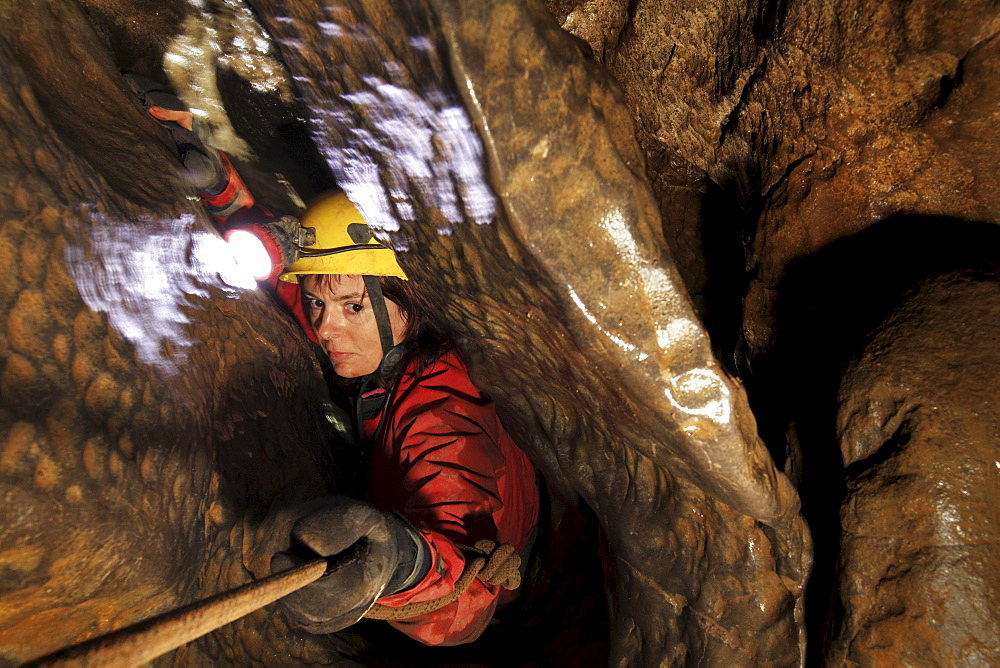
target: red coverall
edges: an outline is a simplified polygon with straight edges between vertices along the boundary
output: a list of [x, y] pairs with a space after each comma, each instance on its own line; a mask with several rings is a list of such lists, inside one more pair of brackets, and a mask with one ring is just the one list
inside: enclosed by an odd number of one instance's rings
[[[524, 550], [538, 521], [539, 494], [530, 460], [513, 442], [498, 420], [494, 404], [472, 384], [465, 366], [456, 352], [451, 350], [418, 373], [412, 363], [404, 373], [383, 415], [388, 421], [376, 444], [371, 442], [378, 428], [379, 417], [364, 422], [364, 436], [369, 459], [367, 501], [382, 511], [397, 511], [409, 520], [429, 544], [433, 565], [421, 582], [403, 592], [380, 598], [379, 603], [393, 607], [439, 598], [452, 592], [466, 562], [455, 543], [470, 546], [483, 537], [499, 543], [511, 543], [519, 554]], [[435, 611], [389, 624], [411, 637], [429, 645], [454, 645], [473, 641], [484, 631], [502, 597], [500, 587], [488, 585], [477, 578], [457, 601]]]
[[[377, 443], [372, 443], [380, 418], [364, 421], [364, 447], [369, 448], [367, 501], [384, 512], [399, 512], [411, 522], [430, 547], [432, 567], [420, 582], [403, 592], [383, 597], [377, 602], [393, 607], [439, 598], [452, 592], [466, 562], [456, 544], [471, 546], [481, 538], [513, 544], [518, 554], [524, 550], [538, 521], [539, 494], [531, 461], [513, 442], [500, 423], [493, 403], [474, 386], [458, 353], [451, 350], [419, 372], [412, 365], [405, 370], [382, 415], [388, 420]], [[476, 579], [461, 597], [452, 604], [417, 617], [388, 623], [413, 638], [427, 645], [455, 645], [473, 641], [485, 630], [498, 604], [515, 595]], [[227, 159], [227, 187], [217, 195], [201, 194], [209, 210], [221, 228], [244, 221], [258, 222], [269, 215], [255, 200]], [[267, 286], [292, 313], [310, 339], [317, 340], [302, 308], [299, 284], [271, 280]]]

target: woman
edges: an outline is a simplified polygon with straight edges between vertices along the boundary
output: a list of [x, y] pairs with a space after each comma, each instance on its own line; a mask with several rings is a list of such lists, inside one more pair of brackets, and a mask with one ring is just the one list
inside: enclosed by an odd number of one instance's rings
[[[300, 509], [302, 517], [292, 530], [292, 549], [274, 556], [271, 570], [282, 571], [306, 558], [333, 557], [329, 572], [316, 582], [282, 599], [296, 624], [314, 633], [330, 633], [355, 623], [377, 602], [381, 617], [407, 635], [428, 645], [454, 645], [473, 641], [482, 633], [504, 595], [499, 587], [476, 578], [456, 600], [427, 613], [419, 610], [452, 594], [467, 564], [466, 547], [482, 539], [513, 545], [517, 553], [527, 552], [537, 523], [539, 495], [532, 466], [501, 425], [492, 402], [473, 385], [459, 353], [432, 323], [424, 301], [409, 283], [392, 250], [377, 243], [361, 216], [342, 192], [326, 196], [307, 210], [301, 225], [315, 229], [316, 239], [271, 287], [310, 337], [324, 348], [337, 375], [352, 385], [356, 426], [362, 445], [361, 500], [343, 496], [320, 499]], [[201, 143], [193, 131], [193, 116], [173, 94], [140, 75], [124, 75], [148, 112], [170, 131], [184, 169], [220, 229], [248, 223], [265, 223], [271, 216], [256, 201], [224, 154]]]
[[[361, 502], [339, 498], [308, 514], [297, 526], [293, 537], [321, 556], [343, 552], [356, 536], [380, 534], [369, 542], [370, 553], [337, 577], [338, 571], [285, 600], [295, 619], [307, 629], [325, 633], [353, 622], [375, 598], [382, 607], [395, 608], [438, 599], [452, 592], [468, 558], [458, 546], [471, 546], [481, 539], [512, 544], [517, 552], [525, 551], [537, 522], [538, 494], [532, 465], [501, 426], [492, 402], [473, 385], [460, 355], [428, 318], [425, 303], [409, 283], [392, 250], [377, 243], [347, 197], [337, 192], [310, 207], [301, 223], [316, 230], [316, 242], [280, 278], [301, 284], [305, 314], [314, 335], [330, 359], [335, 374], [353, 384], [356, 417], [366, 460], [362, 468], [367, 485]], [[481, 635], [502, 597], [501, 588], [478, 579], [453, 603], [431, 612], [389, 623], [424, 644], [449, 645], [469, 642]], [[279, 571], [296, 560], [280, 554], [272, 565]], [[339, 600], [333, 608], [326, 599], [343, 599], [353, 592], [355, 600]]]

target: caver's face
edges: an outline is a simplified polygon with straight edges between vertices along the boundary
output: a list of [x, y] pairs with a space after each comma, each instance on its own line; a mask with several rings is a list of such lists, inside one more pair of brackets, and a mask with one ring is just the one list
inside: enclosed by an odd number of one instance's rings
[[[321, 345], [330, 357], [335, 373], [344, 378], [356, 378], [372, 373], [378, 369], [382, 359], [382, 353], [377, 324], [361, 275], [306, 275], [301, 278], [305, 301], [306, 314]], [[405, 318], [397, 305], [386, 298], [385, 302], [392, 329], [394, 346], [402, 341], [405, 331]]]

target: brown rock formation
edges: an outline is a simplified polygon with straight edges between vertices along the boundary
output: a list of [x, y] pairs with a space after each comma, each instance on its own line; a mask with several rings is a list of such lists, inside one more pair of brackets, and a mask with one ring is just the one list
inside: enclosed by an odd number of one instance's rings
[[996, 575], [1000, 560], [996, 547], [1000, 514], [996, 501], [1000, 471], [1000, 350], [997, 324], [1000, 320], [1000, 272], [984, 275], [972, 272], [952, 273], [925, 283], [899, 307], [844, 377], [841, 388], [837, 427], [847, 471], [847, 494], [842, 513], [840, 601], [845, 617], [828, 655], [832, 664], [912, 663], [990, 665], [1000, 660], [1000, 628], [994, 613], [1000, 606]]
[[[436, 297], [442, 322], [458, 338], [478, 383], [496, 397], [504, 418], [553, 487], [600, 522], [611, 605], [610, 654], [597, 660], [615, 664], [799, 664], [807, 631], [815, 662], [995, 661], [1000, 643], [995, 625], [995, 409], [995, 281], [969, 272], [995, 261], [998, 12], [992, 3], [892, 2], [700, 3], [549, 0], [538, 2], [254, 2], [253, 12], [238, 3], [63, 3], [26, 0], [0, 9], [1, 192], [0, 253], [10, 274], [0, 295], [0, 482], [0, 657], [17, 662], [249, 580], [280, 541], [283, 508], [329, 490], [343, 422], [325, 420], [326, 386], [302, 336], [265, 296], [242, 288], [213, 254], [214, 232], [177, 172], [169, 141], [132, 100], [117, 71], [122, 66], [174, 81], [187, 103], [203, 105], [214, 142], [233, 153], [257, 193], [276, 208], [295, 209], [281, 179], [307, 197], [339, 182], [397, 250], [408, 272]], [[174, 654], [179, 663], [284, 664], [294, 661], [375, 661], [362, 634], [305, 638], [287, 628], [277, 607], [265, 609]], [[538, 663], [581, 662], [580, 639], [554, 615], [525, 638]], [[801, 491], [817, 540], [817, 574], [803, 599], [811, 554], [796, 495], [756, 434], [764, 439]], [[406, 655], [414, 661], [491, 662], [472, 647], [460, 654]], [[901, 295], [924, 279], [926, 286], [899, 306]], [[944, 346], [957, 320], [966, 336]]]

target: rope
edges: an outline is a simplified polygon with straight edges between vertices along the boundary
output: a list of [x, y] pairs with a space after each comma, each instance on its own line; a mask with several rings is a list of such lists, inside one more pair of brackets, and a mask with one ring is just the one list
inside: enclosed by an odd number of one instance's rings
[[46, 656], [26, 665], [33, 667], [79, 666], [126, 667], [144, 664], [205, 634], [256, 610], [320, 578], [330, 565], [326, 559], [317, 559], [296, 567], [209, 598], [177, 609]]
[[[258, 609], [320, 578], [330, 566], [328, 559], [317, 559], [296, 567], [180, 608], [34, 660], [24, 666], [52, 668], [74, 666], [127, 667], [146, 663], [199, 637]], [[486, 583], [512, 590], [520, 586], [520, 558], [509, 543], [499, 545], [484, 538], [476, 542], [475, 547], [457, 546], [462, 550], [477, 556], [468, 561], [452, 593], [438, 599], [414, 603], [397, 608], [377, 604], [364, 616], [375, 619], [390, 620], [405, 619], [441, 608], [457, 600], [468, 588], [477, 576]]]
[[467, 559], [465, 567], [452, 592], [437, 599], [412, 603], [399, 607], [393, 607], [377, 603], [365, 614], [366, 618], [382, 620], [397, 620], [406, 619], [437, 610], [456, 601], [468, 588], [477, 576], [485, 583], [491, 585], [498, 585], [512, 591], [521, 585], [520, 566], [520, 556], [515, 553], [513, 545], [506, 543], [498, 545], [492, 540], [482, 539], [475, 543], [475, 547], [457, 546], [462, 550], [476, 555], [471, 560]]

